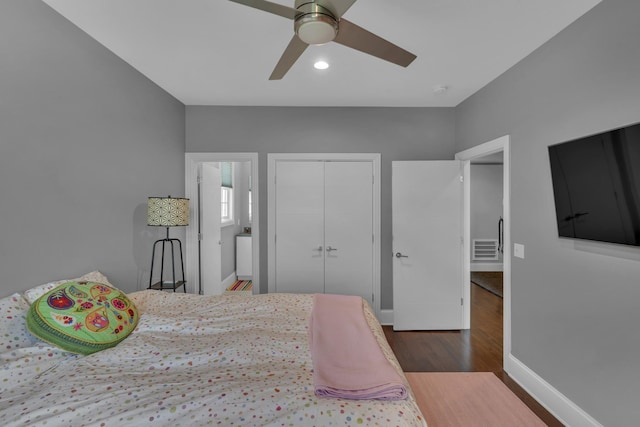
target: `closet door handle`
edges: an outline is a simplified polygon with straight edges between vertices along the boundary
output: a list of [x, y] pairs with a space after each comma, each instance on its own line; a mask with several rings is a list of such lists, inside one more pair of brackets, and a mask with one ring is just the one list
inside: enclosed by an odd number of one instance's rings
[[327, 252], [336, 251], [339, 249], [335, 248], [334, 248], [330, 246], [327, 246], [326, 250]]
[[395, 255], [396, 258], [408, 258], [408, 256], [406, 255], [401, 254], [403, 253], [397, 252]]
[[323, 249], [323, 246], [321, 245], [316, 248], [314, 249], [320, 251], [324, 250]]

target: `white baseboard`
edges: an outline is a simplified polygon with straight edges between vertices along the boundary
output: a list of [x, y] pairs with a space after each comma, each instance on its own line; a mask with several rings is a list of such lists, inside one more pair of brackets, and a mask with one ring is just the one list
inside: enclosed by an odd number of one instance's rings
[[383, 325], [393, 325], [393, 321], [394, 319], [393, 314], [393, 310], [387, 309], [381, 309], [379, 312], [378, 321]]
[[567, 426], [574, 427], [603, 427], [602, 425], [556, 389], [516, 358], [510, 354], [505, 366], [505, 370], [511, 378], [515, 381], [562, 423]]
[[236, 275], [235, 271], [222, 281], [222, 286], [221, 293], [225, 293], [223, 292], [236, 281]]
[[503, 271], [503, 263], [482, 263], [472, 262], [470, 265], [470, 271], [475, 272], [486, 272], [499, 271]]

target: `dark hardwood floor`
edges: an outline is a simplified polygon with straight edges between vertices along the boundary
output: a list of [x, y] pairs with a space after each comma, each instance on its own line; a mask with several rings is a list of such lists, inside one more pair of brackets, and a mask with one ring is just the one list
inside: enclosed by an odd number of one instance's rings
[[528, 406], [550, 427], [563, 427], [561, 423], [528, 394], [503, 371], [503, 327], [502, 323], [503, 309], [502, 298], [501, 298], [472, 283], [471, 288], [472, 307], [471, 312], [471, 329], [460, 331], [406, 331], [394, 332], [391, 326], [383, 326], [385, 335], [399, 362], [405, 372], [493, 372]]

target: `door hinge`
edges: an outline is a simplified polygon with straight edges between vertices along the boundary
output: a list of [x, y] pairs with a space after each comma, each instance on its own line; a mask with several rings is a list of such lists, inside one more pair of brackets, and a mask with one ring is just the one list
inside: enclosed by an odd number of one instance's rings
[[464, 177], [462, 174], [459, 178], [460, 182], [463, 183], [464, 181]]
[[202, 239], [202, 233], [199, 232], [197, 237], [198, 241], [201, 241]]
[[465, 299], [461, 298], [461, 305], [464, 306], [464, 300]]

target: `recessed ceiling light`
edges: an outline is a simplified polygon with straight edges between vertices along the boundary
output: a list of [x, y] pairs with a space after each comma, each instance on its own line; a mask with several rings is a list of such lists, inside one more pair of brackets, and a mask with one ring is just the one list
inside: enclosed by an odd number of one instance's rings
[[329, 66], [329, 64], [325, 61], [324, 61], [321, 60], [314, 63], [314, 68], [320, 70], [324, 70], [328, 68]]

